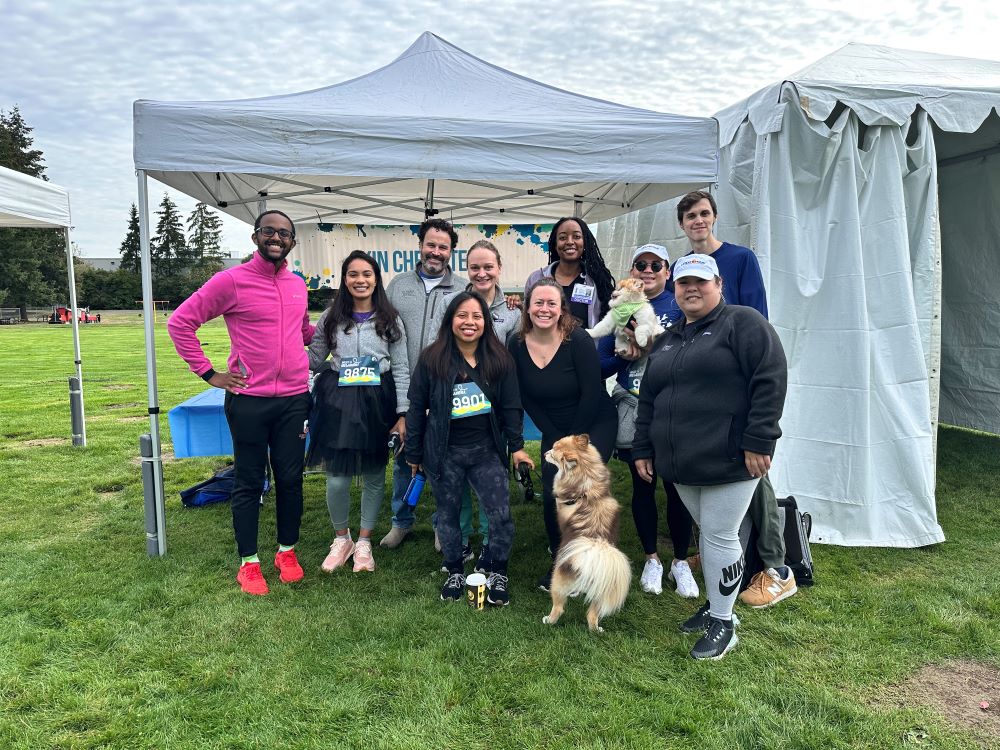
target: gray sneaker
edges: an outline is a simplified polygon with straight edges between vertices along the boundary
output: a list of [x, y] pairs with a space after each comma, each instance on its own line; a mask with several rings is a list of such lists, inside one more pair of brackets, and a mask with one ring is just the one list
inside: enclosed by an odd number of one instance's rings
[[380, 541], [380, 546], [390, 549], [394, 549], [400, 546], [406, 537], [411, 533], [411, 529], [397, 527], [393, 527]]
[[[707, 630], [712, 620], [710, 613], [710, 605], [707, 600], [696, 613], [679, 626], [680, 631], [686, 633], [701, 633]], [[732, 616], [732, 622], [734, 626], [740, 625], [740, 620], [734, 613]]]
[[717, 660], [722, 658], [739, 643], [733, 622], [725, 622], [712, 617], [705, 633], [698, 641], [690, 653], [694, 659], [703, 660]]

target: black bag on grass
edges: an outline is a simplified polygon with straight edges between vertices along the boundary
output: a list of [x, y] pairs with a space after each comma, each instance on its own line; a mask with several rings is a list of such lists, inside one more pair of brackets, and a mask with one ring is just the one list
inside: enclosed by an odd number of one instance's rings
[[[782, 525], [785, 548], [785, 564], [794, 572], [797, 586], [810, 586], [814, 584], [814, 568], [808, 541], [811, 530], [811, 516], [807, 513], [801, 513], [793, 496], [777, 499], [779, 511], [779, 521]], [[739, 531], [739, 538], [744, 551], [745, 568], [739, 591], [742, 591], [750, 584], [752, 577], [764, 568], [757, 550], [758, 533], [748, 512], [744, 518]]]
[[[232, 465], [215, 474], [212, 478], [181, 491], [180, 496], [185, 507], [200, 507], [215, 503], [228, 501], [235, 484], [235, 470]], [[263, 495], [269, 491], [270, 487], [269, 477], [265, 475], [261, 495], [261, 503], [263, 503]]]

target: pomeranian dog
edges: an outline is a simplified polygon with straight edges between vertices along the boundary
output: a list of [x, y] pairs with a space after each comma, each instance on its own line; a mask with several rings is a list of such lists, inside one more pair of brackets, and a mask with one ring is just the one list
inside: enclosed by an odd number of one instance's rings
[[641, 279], [627, 278], [620, 281], [609, 299], [609, 311], [601, 321], [592, 329], [588, 329], [588, 333], [595, 339], [615, 333], [615, 353], [621, 355], [627, 352], [629, 343], [625, 331], [630, 319], [634, 318], [636, 322], [634, 333], [635, 342], [641, 348], [645, 348], [653, 339], [664, 331], [654, 310], [645, 295]]
[[556, 623], [562, 614], [568, 598], [583, 595], [588, 605], [587, 622], [590, 631], [603, 632], [599, 624], [600, 619], [619, 611], [624, 604], [630, 585], [631, 574], [629, 560], [616, 546], [619, 528], [620, 505], [610, 494], [610, 475], [596, 448], [590, 444], [588, 434], [563, 437], [555, 443], [544, 459], [557, 467], [553, 488], [562, 540], [555, 559], [551, 585], [552, 610], [542, 621], [551, 625]]

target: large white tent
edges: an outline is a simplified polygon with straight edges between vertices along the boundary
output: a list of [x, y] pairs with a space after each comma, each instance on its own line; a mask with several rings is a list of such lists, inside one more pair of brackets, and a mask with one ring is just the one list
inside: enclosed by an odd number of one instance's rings
[[[284, 210], [297, 222], [414, 224], [435, 213], [456, 223], [530, 223], [574, 214], [598, 222], [669, 198], [691, 188], [712, 184], [717, 178], [717, 123], [712, 119], [677, 116], [619, 105], [553, 88], [491, 65], [426, 32], [391, 64], [358, 78], [316, 91], [236, 101], [214, 102], [134, 102], [134, 155], [139, 181], [144, 296], [154, 478], [162, 509], [162, 491], [148, 249], [147, 175], [250, 223], [262, 207]], [[161, 554], [166, 541], [160, 528]]]
[[74, 363], [77, 381], [79, 385], [79, 432], [73, 439], [75, 445], [86, 446], [86, 428], [83, 409], [83, 386], [81, 354], [79, 336], [79, 314], [77, 306], [73, 261], [70, 239], [71, 218], [69, 196], [65, 189], [44, 180], [2, 167], [0, 167], [0, 227], [37, 228], [47, 228], [62, 229], [66, 246], [68, 283], [72, 316], [72, 328], [75, 358]]
[[[991, 298], [1000, 281], [1000, 63], [853, 44], [720, 112], [720, 168], [718, 237], [751, 246], [759, 258], [768, 289], [771, 320], [780, 333], [789, 359], [789, 392], [772, 480], [780, 494], [793, 494], [812, 515], [818, 540], [842, 545], [921, 546], [945, 539], [934, 509], [937, 420], [1000, 433], [1000, 309]], [[673, 205], [665, 205], [602, 225], [599, 240], [612, 246], [679, 236]]]

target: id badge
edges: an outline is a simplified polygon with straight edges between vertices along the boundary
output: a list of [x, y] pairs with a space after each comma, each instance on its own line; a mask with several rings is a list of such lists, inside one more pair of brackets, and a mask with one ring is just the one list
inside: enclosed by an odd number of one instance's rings
[[570, 301], [576, 303], [581, 303], [589, 305], [594, 301], [595, 288], [596, 287], [579, 283], [574, 285]]
[[644, 358], [641, 362], [633, 364], [627, 371], [626, 377], [628, 386], [628, 392], [637, 397], [640, 395], [640, 384], [646, 368], [647, 360]]
[[478, 385], [472, 381], [464, 383], [456, 383], [453, 388], [451, 419], [458, 419], [491, 413], [491, 403]]
[[346, 357], [342, 359], [339, 374], [338, 387], [371, 386], [379, 386], [381, 382], [380, 372], [376, 358], [371, 355], [357, 357]]

